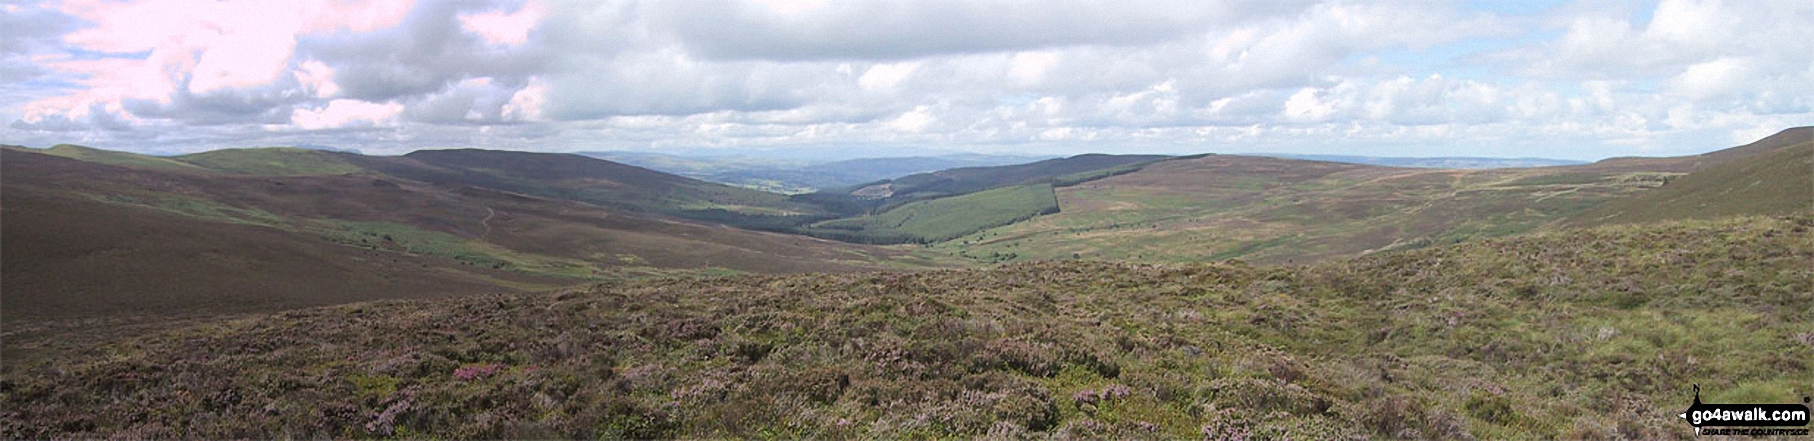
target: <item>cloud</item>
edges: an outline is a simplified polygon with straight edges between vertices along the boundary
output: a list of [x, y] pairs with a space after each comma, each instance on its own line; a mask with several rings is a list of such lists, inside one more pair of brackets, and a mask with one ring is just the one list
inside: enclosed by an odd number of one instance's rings
[[1294, 12], [1302, 2], [1280, 1], [1159, 1], [1151, 0], [1032, 2], [997, 0], [941, 0], [907, 3], [878, 0], [825, 2], [796, 7], [776, 7], [777, 2], [714, 1], [658, 2], [649, 10], [654, 20], [674, 34], [691, 52], [715, 59], [818, 60], [897, 60], [942, 55], [1027, 50], [1086, 45], [1139, 46], [1185, 37], [1213, 25]]
[[482, 146], [544, 150], [863, 145], [1056, 152], [1123, 149], [1180, 153], [1293, 149], [1425, 149], [1394, 154], [1468, 154], [1507, 150], [1519, 156], [1602, 156], [1656, 152], [1660, 142], [1723, 142], [1770, 127], [1814, 123], [1814, 54], [1795, 42], [1814, 40], [1814, 5], [1798, 0], [1731, 1], [1585, 2], [1538, 10], [1436, 1], [1018, 1], [618, 0], [388, 1], [310, 0], [272, 4], [202, 0], [72, 0], [64, 3], [0, 5], [0, 80], [0, 137], [11, 143], [115, 140], [143, 150], [183, 150], [289, 142], [356, 147], [373, 152], [428, 147]]
[[291, 122], [297, 127], [307, 130], [334, 128], [390, 126], [396, 124], [398, 117], [405, 109], [402, 105], [394, 103], [375, 103], [349, 99], [337, 99], [331, 101], [324, 107], [316, 109], [303, 108], [295, 110]]
[[545, 8], [539, 1], [528, 1], [512, 13], [499, 11], [458, 15], [458, 19], [466, 31], [479, 35], [490, 45], [517, 46], [526, 43], [532, 30], [536, 27], [546, 14]]

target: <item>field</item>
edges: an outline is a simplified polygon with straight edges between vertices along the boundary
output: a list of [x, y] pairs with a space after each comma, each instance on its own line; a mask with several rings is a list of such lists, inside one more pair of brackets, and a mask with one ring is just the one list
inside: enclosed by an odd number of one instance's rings
[[1478, 242], [1301, 266], [1259, 267], [1237, 264], [1147, 265], [1087, 262], [1019, 264], [981, 270], [623, 281], [554, 293], [354, 304], [217, 322], [121, 341], [56, 359], [9, 359], [0, 436], [13, 437], [339, 437], [572, 438], [1073, 436], [1095, 438], [1688, 438], [1693, 430], [1674, 416], [1699, 384], [1709, 402], [1791, 402], [1810, 393], [1814, 335], [1806, 326], [1814, 296], [1814, 218], [1803, 216], [1605, 227]]
[[1058, 212], [1058, 204], [1051, 184], [1034, 184], [999, 188], [956, 196], [910, 202], [877, 214], [831, 220], [810, 225], [806, 231], [811, 234], [848, 241], [873, 243], [932, 242], [948, 240], [987, 228], [1010, 224], [1040, 215]]

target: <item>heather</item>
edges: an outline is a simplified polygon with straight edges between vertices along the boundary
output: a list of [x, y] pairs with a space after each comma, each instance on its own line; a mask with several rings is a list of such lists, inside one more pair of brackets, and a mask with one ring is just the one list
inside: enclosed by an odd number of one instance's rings
[[1814, 371], [1814, 218], [1803, 216], [1681, 222], [1571, 230], [1298, 266], [1253, 266], [1236, 261], [1171, 265], [1040, 261], [978, 270], [677, 278], [616, 282], [550, 293], [367, 303], [284, 312], [157, 333], [62, 356], [8, 363], [0, 394], [8, 438], [84, 437], [623, 438], [715, 437], [816, 438], [1030, 437], [1131, 438], [1648, 438], [1693, 436], [1673, 415], [1690, 404], [1690, 384], [1700, 384], [1710, 402], [1789, 402], [1809, 394]]

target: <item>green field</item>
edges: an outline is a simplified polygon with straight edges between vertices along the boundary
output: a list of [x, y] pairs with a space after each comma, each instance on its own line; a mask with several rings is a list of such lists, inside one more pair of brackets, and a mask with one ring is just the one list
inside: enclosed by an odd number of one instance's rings
[[56, 156], [92, 162], [131, 167], [141, 167], [171, 170], [202, 170], [200, 166], [170, 158], [107, 150], [67, 144], [60, 144], [47, 149], [34, 151]]
[[911, 202], [877, 214], [821, 222], [811, 225], [807, 231], [849, 241], [877, 243], [930, 242], [949, 240], [987, 228], [1010, 224], [1040, 215], [1058, 212], [1058, 204], [1050, 183], [999, 188], [957, 196]]
[[1471, 170], [1408, 169], [1221, 155], [1161, 162], [1136, 171], [1057, 189], [1060, 212], [937, 244], [930, 253], [981, 260], [1059, 260], [1078, 259], [1189, 262], [1236, 258], [1264, 262], [1309, 261], [1507, 236], [1552, 227], [1599, 204], [1654, 188], [1673, 174], [1580, 170], [1563, 168]]
[[273, 147], [269, 148], [226, 149], [179, 156], [172, 158], [180, 161], [216, 171], [228, 173], [266, 176], [343, 174], [361, 172], [362, 168], [344, 159], [337, 153], [306, 149]]

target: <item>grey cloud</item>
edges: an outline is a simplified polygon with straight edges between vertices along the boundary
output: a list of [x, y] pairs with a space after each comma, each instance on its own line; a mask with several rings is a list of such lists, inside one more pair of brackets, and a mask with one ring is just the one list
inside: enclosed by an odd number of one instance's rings
[[408, 104], [404, 116], [407, 120], [439, 124], [472, 124], [489, 125], [514, 123], [503, 119], [503, 107], [524, 84], [520, 83], [514, 84], [489, 83], [482, 85], [465, 85], [457, 84], [444, 92], [430, 95], [418, 101]]
[[437, 92], [462, 79], [477, 77], [492, 77], [519, 83], [547, 69], [550, 56], [534, 36], [521, 48], [489, 48], [483, 40], [464, 31], [457, 18], [461, 12], [484, 12], [483, 4], [475, 3], [439, 1], [419, 4], [397, 27], [359, 35], [338, 35], [307, 37], [299, 40], [298, 55], [322, 61], [335, 70], [334, 80], [345, 97], [377, 102], [414, 98]]
[[244, 123], [277, 124], [287, 123], [293, 107], [311, 100], [291, 78], [271, 85], [247, 90], [223, 90], [200, 95], [189, 92], [185, 84], [178, 87], [176, 92], [165, 102], [155, 100], [137, 99], [123, 100], [122, 107], [137, 117], [175, 120], [194, 125], [215, 125]]
[[807, 103], [810, 99], [805, 92], [812, 89], [800, 86], [822, 82], [831, 71], [829, 67], [817, 69], [795, 65], [773, 65], [749, 62], [717, 62], [694, 60], [677, 53], [656, 52], [593, 60], [549, 77], [553, 92], [546, 110], [549, 115], [558, 120], [583, 120], [625, 115], [685, 115], [717, 111], [755, 112], [793, 109]]
[[53, 43], [63, 34], [76, 29], [79, 20], [56, 11], [44, 8], [41, 4], [28, 4], [20, 4], [17, 11], [10, 12], [0, 9], [0, 55], [8, 55], [25, 54]]
[[132, 125], [119, 116], [107, 111], [101, 104], [91, 104], [86, 116], [77, 118], [61, 115], [47, 115], [33, 122], [17, 120], [10, 124], [12, 129], [31, 131], [67, 132], [74, 132], [98, 129], [114, 132], [125, 132], [133, 130]]
[[724, 59], [813, 60], [894, 60], [940, 55], [1034, 49], [1084, 45], [1143, 45], [1165, 41], [1202, 31], [1206, 26], [1292, 12], [1304, 1], [1111, 1], [1029, 2], [945, 0], [926, 2], [865, 1], [833, 2], [823, 9], [790, 16], [732, 0], [659, 3], [654, 15], [668, 25], [689, 50], [707, 57]]

